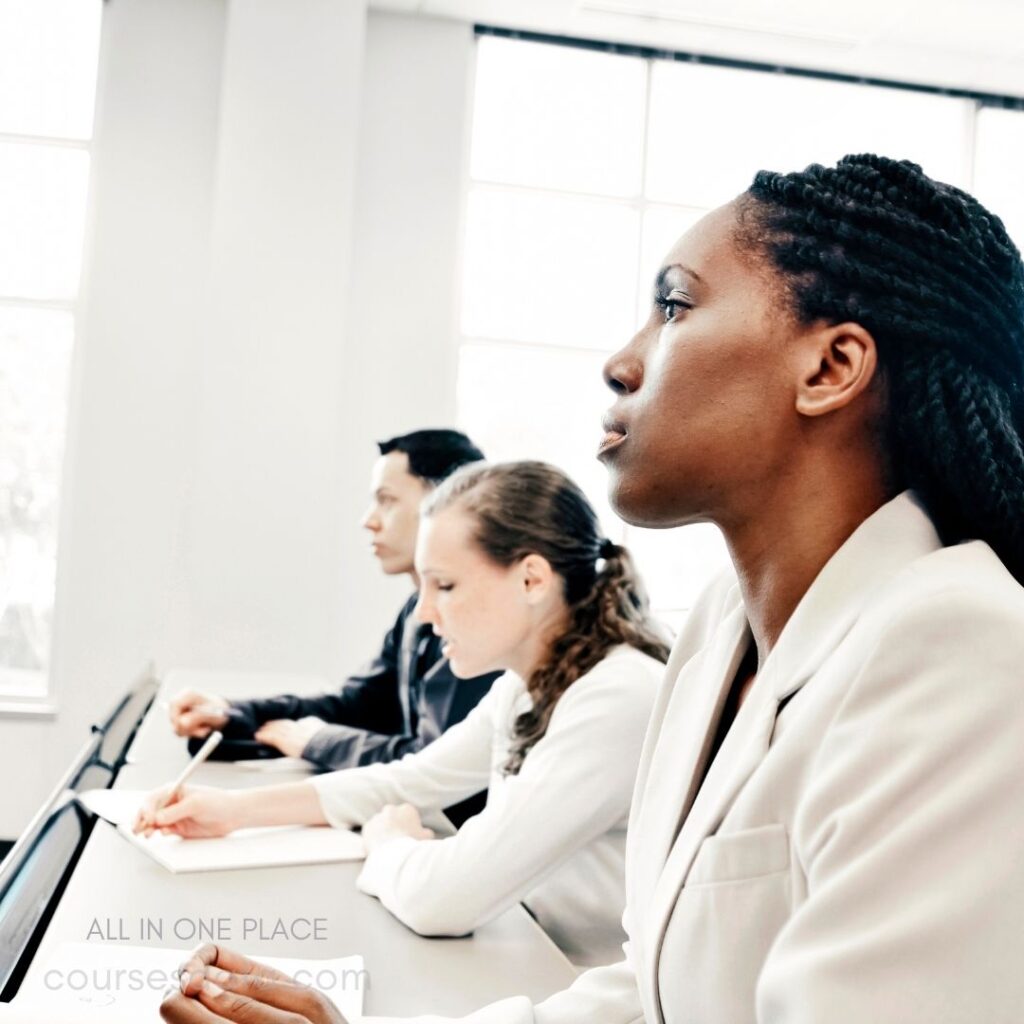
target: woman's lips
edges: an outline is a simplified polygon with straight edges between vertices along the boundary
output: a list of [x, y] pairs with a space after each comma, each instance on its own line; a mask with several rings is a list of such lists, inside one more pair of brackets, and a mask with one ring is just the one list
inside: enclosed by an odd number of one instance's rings
[[598, 447], [598, 456], [620, 445], [626, 438], [628, 433], [624, 424], [614, 418], [614, 414], [610, 412], [603, 417], [602, 424], [604, 435]]
[[627, 434], [616, 431], [607, 431], [599, 444], [598, 451], [598, 456], [621, 444], [626, 438]]

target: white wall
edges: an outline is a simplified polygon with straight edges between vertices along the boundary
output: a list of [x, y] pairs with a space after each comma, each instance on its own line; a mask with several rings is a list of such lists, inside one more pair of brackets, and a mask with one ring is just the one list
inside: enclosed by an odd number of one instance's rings
[[223, 67], [206, 341], [200, 366], [201, 394], [196, 427], [195, 477], [189, 504], [185, 558], [190, 601], [188, 657], [193, 664], [206, 667], [341, 671], [337, 634], [342, 609], [336, 574], [343, 528], [338, 507], [344, 484], [342, 404], [354, 183], [365, 26], [365, 5], [324, 0], [231, 0]]
[[406, 581], [382, 580], [358, 526], [375, 439], [418, 426], [450, 424], [454, 418], [454, 302], [472, 35], [469, 25], [388, 14], [365, 15], [363, 3], [307, 0], [121, 0], [106, 5], [92, 182], [92, 208], [66, 462], [53, 678], [58, 714], [54, 721], [0, 719], [0, 772], [26, 781], [0, 798], [0, 837], [16, 835], [84, 740], [89, 722], [104, 712], [149, 658], [171, 665], [316, 671], [336, 678], [368, 653], [408, 588]]
[[382, 614], [391, 614], [410, 589], [406, 581], [382, 581], [374, 571], [366, 534], [354, 527], [367, 503], [369, 470], [376, 453], [373, 441], [421, 427], [455, 425], [456, 303], [457, 257], [460, 242], [473, 49], [472, 27], [465, 23], [371, 13], [368, 26], [355, 217], [350, 340], [341, 405], [348, 447], [346, 489], [342, 499], [342, 584], [345, 646], [350, 649], [356, 638], [378, 635]]

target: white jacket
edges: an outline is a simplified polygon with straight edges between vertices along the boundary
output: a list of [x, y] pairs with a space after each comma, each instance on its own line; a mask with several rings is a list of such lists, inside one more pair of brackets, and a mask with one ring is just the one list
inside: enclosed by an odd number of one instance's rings
[[364, 823], [386, 804], [408, 802], [423, 810], [443, 807], [489, 786], [487, 807], [451, 838], [432, 841], [394, 839], [375, 848], [366, 861], [358, 884], [410, 927], [424, 935], [463, 935], [521, 900], [570, 959], [579, 964], [609, 963], [621, 958], [626, 824], [643, 739], [664, 666], [636, 649], [620, 645], [570, 687], [556, 705], [545, 736], [529, 751], [519, 775], [507, 776], [501, 771], [509, 756], [513, 722], [531, 703], [521, 678], [507, 672], [468, 716], [423, 750], [397, 761], [327, 774], [313, 780], [328, 822], [341, 828]]
[[828, 563], [802, 600], [763, 666], [700, 790], [695, 793], [719, 708], [750, 636], [736, 583], [724, 579], [703, 597], [679, 640], [654, 714], [639, 773], [627, 851], [627, 960], [587, 972], [568, 990], [535, 1007], [524, 999], [505, 1000], [464, 1019], [477, 1024], [1017, 1024], [1024, 1019], [1024, 977], [1019, 952], [1024, 919], [1024, 591], [981, 541], [942, 549], [931, 522], [908, 492], [870, 516]]

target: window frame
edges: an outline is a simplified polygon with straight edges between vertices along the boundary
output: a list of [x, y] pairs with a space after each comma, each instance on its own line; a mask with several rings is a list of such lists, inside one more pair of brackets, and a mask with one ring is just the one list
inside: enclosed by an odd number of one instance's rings
[[[37, 671], [18, 669], [0, 663], [0, 718], [24, 718], [51, 719], [57, 716], [58, 707], [54, 694], [53, 673], [56, 630], [56, 584], [55, 580], [53, 625], [49, 639], [50, 648], [46, 667]], [[65, 412], [69, 420], [72, 407], [71, 393], [76, 365], [75, 353], [78, 345], [84, 269], [80, 261], [79, 279], [72, 299], [43, 299], [0, 290], [0, 308], [20, 310], [39, 310], [66, 314], [71, 317], [72, 345], [69, 368], [69, 386]], [[86, 138], [74, 138], [0, 131], [0, 143], [69, 149], [85, 153], [89, 162], [83, 252], [88, 234], [93, 152], [93, 132]], [[59, 510], [66, 492], [65, 470], [62, 468], [57, 484]], [[59, 567], [62, 543], [61, 515], [58, 510], [58, 523], [55, 539]], [[69, 428], [65, 427], [61, 464], [66, 467], [70, 436]], [[35, 678], [35, 682], [26, 682], [27, 675]]]

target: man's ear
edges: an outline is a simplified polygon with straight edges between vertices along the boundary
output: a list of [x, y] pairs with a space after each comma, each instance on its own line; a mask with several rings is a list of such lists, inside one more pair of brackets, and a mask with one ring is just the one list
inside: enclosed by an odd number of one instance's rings
[[827, 325], [811, 328], [799, 341], [799, 375], [796, 394], [796, 411], [802, 415], [811, 417], [824, 415], [847, 406], [868, 389], [878, 375], [878, 356], [876, 343], [870, 332], [855, 322], [845, 322], [837, 325]]
[[549, 592], [554, 576], [554, 572], [549, 562], [542, 556], [538, 554], [531, 554], [523, 558], [519, 567], [523, 587], [528, 603], [536, 603], [543, 599]]

